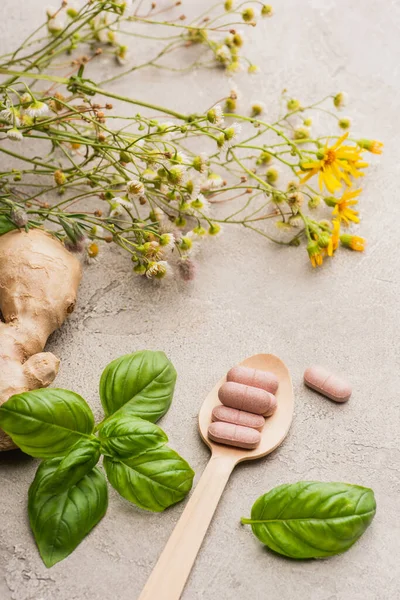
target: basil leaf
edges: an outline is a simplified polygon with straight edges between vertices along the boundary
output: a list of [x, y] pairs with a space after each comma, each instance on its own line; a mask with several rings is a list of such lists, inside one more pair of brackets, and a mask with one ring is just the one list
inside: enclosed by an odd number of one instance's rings
[[342, 483], [298, 482], [300, 483], [281, 485], [260, 497], [253, 505], [250, 519], [242, 519], [242, 523], [251, 524], [253, 532], [260, 541], [276, 552], [295, 559], [320, 558], [342, 553], [348, 549], [359, 539], [371, 522], [376, 512], [376, 505], [373, 491], [368, 488]]
[[160, 512], [183, 499], [191, 489], [193, 481], [194, 473], [186, 461], [170, 448], [165, 446], [155, 450], [151, 450], [139, 456], [118, 460], [104, 457], [104, 466], [111, 485], [126, 499], [143, 509], [156, 512]]
[[138, 417], [133, 416], [129, 414], [117, 413], [106, 420], [99, 430], [99, 435], [101, 442], [103, 453], [119, 457], [127, 457], [145, 452], [151, 449], [155, 449], [167, 443], [168, 438], [161, 428], [154, 424]]
[[100, 457], [100, 441], [94, 436], [91, 438], [82, 440], [75, 444], [72, 448], [61, 461], [51, 475], [49, 475], [42, 487], [42, 489], [49, 493], [61, 493], [65, 491], [70, 487], [74, 485], [95, 467]]
[[6, 234], [7, 233], [17, 228], [15, 225], [8, 216], [4, 215], [0, 215], [0, 235]]
[[141, 351], [132, 354], [126, 355], [111, 362], [103, 371], [100, 382], [100, 398], [107, 417], [123, 407], [125, 411], [149, 421], [155, 422], [165, 414], [169, 408], [172, 400], [176, 379], [176, 370], [163, 352]]
[[61, 462], [60, 457], [44, 462], [39, 466], [34, 480], [29, 489], [28, 508], [30, 523], [40, 554], [46, 566], [50, 567], [68, 556], [79, 544], [90, 531], [101, 519], [107, 510], [108, 498], [107, 482], [104, 476], [98, 469], [94, 469], [65, 491], [59, 494], [46, 493], [47, 482]]
[[77, 394], [67, 390], [50, 388], [52, 389], [39, 389], [14, 395], [0, 407], [0, 426], [24, 452], [34, 457], [47, 459], [65, 454], [75, 443], [91, 434], [94, 428], [94, 420], [92, 412], [83, 398]]

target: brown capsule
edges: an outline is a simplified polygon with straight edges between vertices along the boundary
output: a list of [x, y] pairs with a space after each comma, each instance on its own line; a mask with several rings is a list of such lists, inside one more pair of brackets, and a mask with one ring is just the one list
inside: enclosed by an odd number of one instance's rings
[[304, 374], [304, 381], [307, 386], [317, 391], [332, 400], [339, 403], [346, 402], [350, 398], [352, 391], [350, 384], [340, 377], [334, 374], [323, 367], [315, 364], [314, 366], [307, 368]]
[[250, 428], [223, 422], [215, 422], [210, 424], [208, 431], [208, 435], [211, 440], [220, 443], [241, 448], [249, 449], [253, 449], [257, 447], [261, 440], [261, 436], [260, 432], [254, 429]]
[[232, 423], [233, 424], [257, 429], [261, 429], [265, 423], [265, 420], [263, 416], [221, 405], [215, 407], [212, 412], [212, 421]]
[[271, 372], [241, 366], [237, 366], [229, 369], [227, 376], [227, 381], [231, 381], [254, 387], [263, 389], [268, 392], [275, 394], [279, 385], [279, 381], [275, 374]]
[[218, 392], [219, 401], [226, 406], [256, 414], [268, 416], [272, 414], [276, 408], [276, 399], [271, 393], [259, 388], [232, 382], [225, 382], [220, 388]]

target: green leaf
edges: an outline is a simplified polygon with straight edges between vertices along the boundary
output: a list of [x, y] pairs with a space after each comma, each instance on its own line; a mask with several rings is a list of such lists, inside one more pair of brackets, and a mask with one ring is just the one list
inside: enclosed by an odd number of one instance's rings
[[151, 450], [138, 456], [120, 460], [104, 457], [104, 465], [108, 478], [112, 486], [126, 499], [143, 509], [156, 512], [160, 512], [183, 499], [191, 489], [193, 481], [194, 473], [186, 461], [167, 445], [155, 450]]
[[0, 235], [6, 234], [7, 233], [17, 228], [15, 225], [8, 216], [4, 215], [0, 215]]
[[59, 494], [65, 491], [70, 487], [74, 485], [95, 467], [100, 457], [100, 441], [94, 436], [88, 439], [83, 439], [76, 444], [71, 449], [61, 461], [51, 475], [47, 478], [45, 483], [42, 488], [46, 492]]
[[63, 455], [75, 444], [91, 434], [94, 428], [94, 419], [90, 408], [82, 397], [72, 391], [50, 388], [52, 389], [39, 389], [14, 395], [0, 407], [0, 426], [24, 452], [32, 456], [45, 459]]
[[122, 458], [139, 454], [151, 449], [155, 449], [167, 443], [168, 438], [161, 428], [150, 422], [135, 416], [118, 412], [106, 420], [99, 430], [99, 435], [101, 442], [103, 453]]
[[342, 483], [298, 482], [299, 483], [281, 485], [260, 497], [253, 505], [250, 519], [242, 519], [242, 523], [251, 524], [253, 532], [261, 542], [277, 553], [296, 559], [319, 558], [335, 555], [346, 551], [360, 538], [371, 522], [376, 512], [376, 505], [373, 490], [359, 486]]
[[59, 457], [51, 460], [43, 462], [39, 467], [34, 480], [29, 489], [28, 508], [30, 523], [40, 554], [46, 566], [49, 567], [62, 560], [70, 554], [101, 519], [107, 510], [108, 498], [107, 482], [104, 476], [98, 469], [94, 469], [65, 491], [59, 494], [46, 493], [47, 482], [62, 461]]
[[100, 382], [100, 398], [107, 417], [123, 407], [124, 411], [154, 423], [165, 414], [169, 408], [172, 400], [176, 379], [176, 370], [163, 352], [140, 351], [133, 354], [126, 355], [111, 362], [103, 371]]

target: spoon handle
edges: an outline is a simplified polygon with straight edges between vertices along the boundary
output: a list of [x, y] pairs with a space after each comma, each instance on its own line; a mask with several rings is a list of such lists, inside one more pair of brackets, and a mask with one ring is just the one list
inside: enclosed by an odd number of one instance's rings
[[138, 600], [179, 600], [186, 582], [223, 491], [236, 462], [232, 455], [220, 455], [211, 457], [194, 491], [153, 570]]

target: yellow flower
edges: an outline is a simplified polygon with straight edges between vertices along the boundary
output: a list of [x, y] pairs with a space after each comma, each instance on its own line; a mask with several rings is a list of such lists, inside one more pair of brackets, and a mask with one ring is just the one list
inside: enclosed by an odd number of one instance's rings
[[364, 238], [354, 235], [344, 234], [340, 236], [340, 241], [342, 245], [350, 249], [355, 251], [362, 252], [365, 250], [366, 241]]
[[340, 220], [338, 219], [334, 219], [333, 222], [333, 227], [329, 242], [327, 249], [327, 254], [331, 257], [336, 250], [339, 244], [340, 234]]
[[307, 246], [307, 250], [310, 260], [312, 267], [314, 268], [323, 264], [323, 255], [322, 250], [319, 245], [317, 241], [314, 241], [310, 240]]
[[349, 188], [351, 185], [350, 175], [356, 178], [363, 175], [359, 169], [369, 165], [361, 160], [361, 156], [362, 148], [348, 145], [343, 145], [343, 141], [348, 137], [348, 131], [336, 141], [332, 147], [327, 145], [317, 153], [317, 160], [303, 161], [301, 165], [301, 170], [306, 170], [309, 172], [302, 178], [301, 183], [305, 182], [315, 175], [319, 174], [319, 186], [322, 191], [324, 184], [331, 193], [342, 186], [342, 180]]
[[350, 207], [357, 205], [358, 201], [356, 198], [362, 190], [360, 189], [351, 192], [347, 190], [337, 202], [332, 213], [336, 217], [347, 226], [350, 224], [350, 221], [357, 223], [359, 222], [358, 211], [357, 211]]
[[361, 148], [375, 154], [382, 154], [383, 148], [383, 143], [379, 141], [375, 140], [362, 139], [357, 142], [360, 147]]

